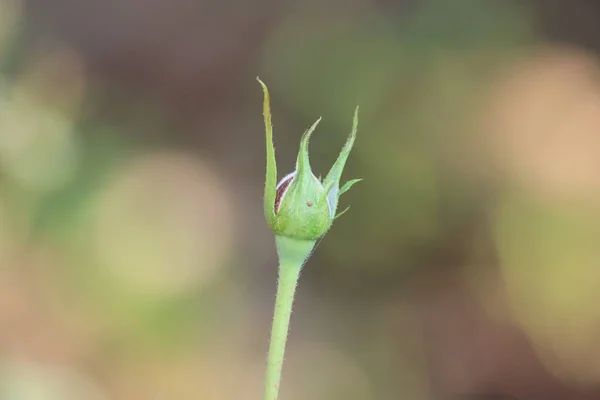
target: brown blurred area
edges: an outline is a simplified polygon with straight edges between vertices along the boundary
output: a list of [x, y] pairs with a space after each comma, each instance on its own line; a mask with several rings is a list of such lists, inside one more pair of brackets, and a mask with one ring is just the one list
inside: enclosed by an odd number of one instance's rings
[[276, 280], [276, 259], [272, 235], [263, 219], [264, 140], [259, 75], [271, 89], [277, 155], [281, 177], [292, 169], [300, 135], [319, 115], [324, 117], [311, 143], [314, 172], [325, 174], [348, 134], [355, 105], [361, 104], [359, 135], [344, 178], [365, 178], [341, 201], [353, 207], [336, 224], [304, 269], [293, 316], [281, 400], [462, 399], [581, 400], [600, 397], [600, 3], [590, 0], [370, 0], [289, 2], [223, 0], [0, 0], [0, 400], [260, 399]]

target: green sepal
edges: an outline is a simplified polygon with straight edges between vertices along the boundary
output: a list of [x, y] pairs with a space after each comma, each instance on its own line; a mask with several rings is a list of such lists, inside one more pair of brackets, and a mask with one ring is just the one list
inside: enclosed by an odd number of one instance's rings
[[359, 179], [353, 179], [345, 183], [340, 190], [338, 196], [339, 197], [344, 193], [350, 189], [353, 185], [363, 180], [362, 178], [357, 178]]
[[[358, 115], [359, 107], [357, 106], [354, 113], [352, 130], [347, 140], [338, 157], [324, 181], [324, 186], [327, 188], [326, 191], [327, 200], [331, 209], [331, 214], [334, 215], [337, 209], [338, 201], [340, 194], [339, 184], [340, 182], [342, 173], [346, 162], [354, 143], [356, 136], [358, 125]], [[346, 190], [350, 188], [347, 186]]]
[[348, 207], [336, 215], [334, 219], [335, 220], [337, 219], [347, 212], [350, 208], [350, 206], [348, 206]]
[[274, 207], [276, 197], [277, 175], [277, 170], [274, 145], [273, 140], [273, 133], [270, 108], [270, 95], [267, 87], [257, 76], [257, 80], [262, 87], [264, 95], [263, 110], [266, 138], [266, 174], [264, 200], [264, 211], [265, 217], [269, 225], [274, 229], [277, 224], [277, 220]]
[[322, 118], [318, 118], [313, 124], [310, 128], [306, 130], [302, 136], [301, 140], [299, 154], [298, 152], [296, 171], [298, 177], [303, 176], [312, 175], [309, 158], [308, 146], [310, 138], [312, 134], [320, 122]]

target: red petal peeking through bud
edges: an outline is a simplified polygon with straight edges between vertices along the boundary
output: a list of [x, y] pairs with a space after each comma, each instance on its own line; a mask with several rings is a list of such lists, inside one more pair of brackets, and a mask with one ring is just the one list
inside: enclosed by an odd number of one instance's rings
[[279, 183], [276, 190], [276, 196], [274, 206], [275, 213], [277, 213], [279, 210], [280, 205], [283, 198], [283, 196], [286, 190], [292, 181], [295, 175], [296, 174], [290, 174]]

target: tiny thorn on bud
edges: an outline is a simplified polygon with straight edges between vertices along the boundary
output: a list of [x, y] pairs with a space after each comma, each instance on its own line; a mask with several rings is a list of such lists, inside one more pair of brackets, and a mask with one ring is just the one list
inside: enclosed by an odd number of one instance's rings
[[313, 202], [309, 201], [307, 203], [308, 208], [309, 206], [310, 208], [313, 204]]

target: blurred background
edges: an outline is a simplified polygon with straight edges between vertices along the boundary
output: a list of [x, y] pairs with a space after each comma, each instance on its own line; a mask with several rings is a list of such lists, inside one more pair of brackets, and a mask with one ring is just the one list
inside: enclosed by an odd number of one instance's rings
[[277, 263], [272, 235], [263, 219], [262, 200], [265, 168], [262, 93], [255, 79], [258, 74], [270, 87], [280, 176], [292, 171], [301, 133], [320, 116], [325, 117], [310, 143], [314, 172], [326, 174], [349, 133], [354, 106], [361, 104], [359, 135], [343, 178], [365, 178], [341, 200], [352, 208], [333, 228], [304, 269], [297, 297], [282, 384], [281, 400], [600, 399], [600, 63], [600, 3], [593, 0], [331, 0], [299, 2], [268, 0], [0, 0], [0, 400], [260, 400], [276, 283]]

